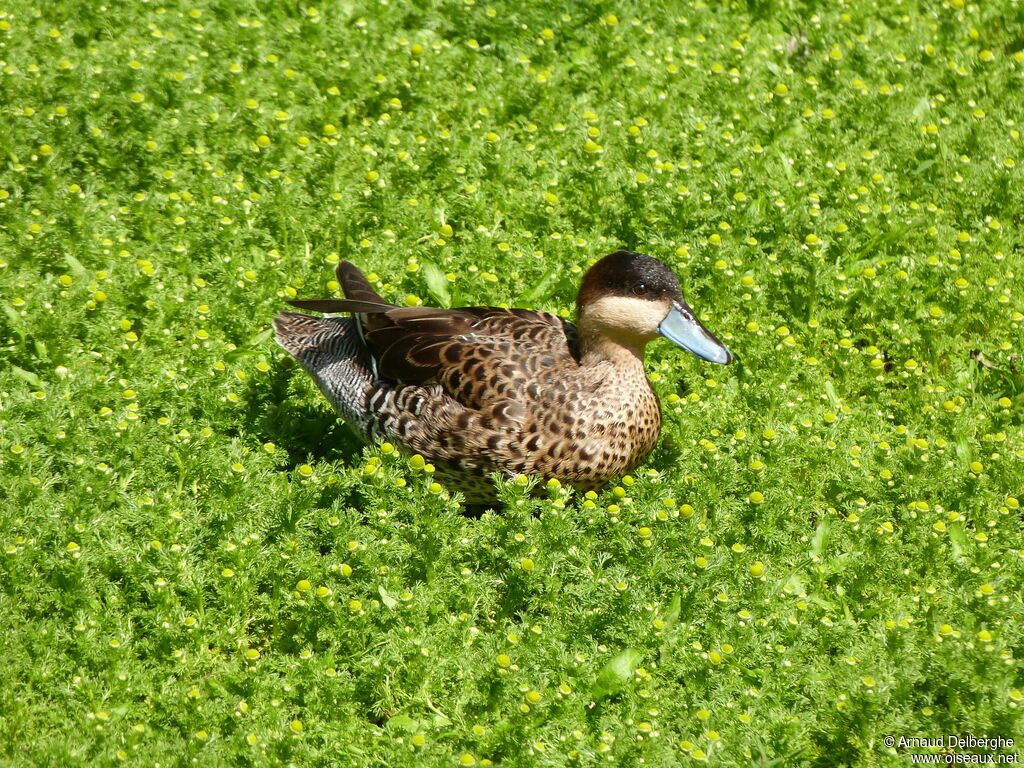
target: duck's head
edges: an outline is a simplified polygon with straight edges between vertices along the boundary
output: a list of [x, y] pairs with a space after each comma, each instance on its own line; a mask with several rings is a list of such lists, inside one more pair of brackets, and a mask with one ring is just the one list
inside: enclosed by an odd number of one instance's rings
[[727, 347], [704, 327], [684, 299], [677, 276], [661, 262], [647, 255], [625, 251], [618, 251], [604, 257], [592, 266], [583, 278], [577, 301], [580, 331], [584, 338], [591, 334], [607, 338], [634, 349], [642, 349], [645, 344], [660, 335], [707, 361], [722, 364], [731, 363], [732, 357]]

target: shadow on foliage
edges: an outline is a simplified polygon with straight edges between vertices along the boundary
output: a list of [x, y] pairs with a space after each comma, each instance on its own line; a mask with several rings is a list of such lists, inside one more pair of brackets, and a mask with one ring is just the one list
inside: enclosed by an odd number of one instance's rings
[[292, 383], [294, 375], [306, 376], [305, 372], [289, 359], [285, 359], [274, 365], [268, 376], [251, 379], [244, 396], [246, 401], [245, 427], [265, 442], [273, 442], [279, 449], [287, 452], [289, 470], [314, 459], [351, 463], [360, 456], [363, 446], [361, 441], [321, 396], [318, 403], [297, 398]]

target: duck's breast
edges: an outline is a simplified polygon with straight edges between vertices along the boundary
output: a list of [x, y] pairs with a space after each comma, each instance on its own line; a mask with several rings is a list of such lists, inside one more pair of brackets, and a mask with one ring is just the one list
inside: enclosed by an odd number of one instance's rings
[[656, 443], [661, 427], [660, 406], [641, 368], [639, 373], [602, 365], [591, 368], [559, 369], [555, 366], [529, 382], [519, 393], [522, 397], [515, 411], [521, 415], [515, 432], [500, 446], [516, 472], [537, 473], [575, 483], [588, 481], [596, 485], [632, 469], [648, 455]]

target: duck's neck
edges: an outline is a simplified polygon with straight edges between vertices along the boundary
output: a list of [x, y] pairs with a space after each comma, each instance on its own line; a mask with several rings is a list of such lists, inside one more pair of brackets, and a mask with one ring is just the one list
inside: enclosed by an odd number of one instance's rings
[[579, 340], [582, 366], [592, 366], [606, 361], [621, 367], [637, 367], [642, 369], [646, 342], [631, 335], [622, 335], [610, 334], [601, 329], [588, 328], [586, 323], [581, 323]]

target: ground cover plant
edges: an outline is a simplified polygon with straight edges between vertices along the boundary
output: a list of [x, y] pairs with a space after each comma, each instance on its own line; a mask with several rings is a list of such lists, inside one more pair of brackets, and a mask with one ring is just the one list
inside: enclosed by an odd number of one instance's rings
[[[906, 765], [913, 749], [886, 746], [884, 736], [1024, 736], [1022, 472], [1021, 117], [1024, 112], [1024, 9], [1019, 2], [667, 3], [654, 7], [454, 0], [435, 3], [39, 3], [11, 0], [0, 11], [0, 652], [3, 661], [1, 762], [11, 765], [683, 765]], [[579, 277], [591, 260], [622, 246], [653, 254], [680, 272], [689, 299], [739, 358], [730, 368], [708, 367], [664, 342], [651, 346], [647, 365], [664, 407], [665, 429], [657, 452], [631, 477], [587, 497], [524, 478], [502, 484], [503, 511], [472, 519], [420, 460], [355, 442], [302, 371], [273, 345], [268, 322], [289, 297], [326, 295], [339, 257], [354, 260], [397, 303], [522, 305], [570, 314]]]

